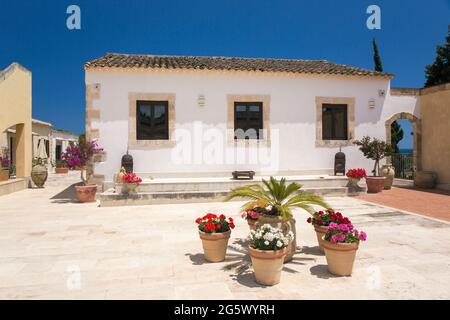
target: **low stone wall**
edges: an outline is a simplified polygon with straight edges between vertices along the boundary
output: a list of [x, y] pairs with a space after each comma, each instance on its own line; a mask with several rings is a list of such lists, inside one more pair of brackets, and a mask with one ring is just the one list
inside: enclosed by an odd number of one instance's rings
[[0, 182], [0, 196], [1, 196], [25, 189], [28, 187], [28, 179], [26, 178], [18, 178], [16, 179], [12, 179], [5, 181]]

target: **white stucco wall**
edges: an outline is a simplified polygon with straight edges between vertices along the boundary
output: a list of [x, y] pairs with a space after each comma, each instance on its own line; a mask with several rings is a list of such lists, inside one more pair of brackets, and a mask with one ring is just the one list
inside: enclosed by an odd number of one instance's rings
[[77, 142], [78, 140], [78, 135], [68, 132], [60, 130], [52, 130], [50, 138], [51, 138], [51, 145], [52, 153], [51, 151], [52, 157], [51, 158], [54, 162], [56, 159], [56, 146], [57, 144], [61, 145], [61, 152], [65, 152], [67, 147], [68, 147], [70, 142]]
[[[96, 174], [104, 174], [107, 181], [112, 180], [114, 174], [119, 170], [121, 157], [127, 151], [128, 137], [129, 92], [152, 93], [175, 93], [176, 130], [183, 129], [193, 132], [195, 124], [210, 128], [215, 127], [225, 136], [227, 117], [227, 95], [270, 95], [270, 120], [272, 132], [279, 132], [279, 144], [272, 142], [272, 150], [278, 157], [276, 167], [268, 168], [262, 164], [254, 165], [195, 162], [178, 164], [172, 148], [153, 148], [146, 150], [128, 150], [134, 158], [134, 171], [144, 173], [181, 173], [194, 175], [207, 172], [228, 172], [238, 169], [261, 171], [268, 173], [289, 171], [298, 173], [327, 172], [333, 168], [335, 154], [340, 148], [316, 147], [316, 97], [355, 97], [355, 138], [359, 139], [365, 135], [385, 139], [385, 121], [397, 112], [409, 112], [418, 115], [417, 106], [413, 97], [390, 97], [389, 92], [389, 80], [384, 78], [366, 77], [343, 77], [233, 72], [195, 71], [98, 71], [86, 70], [86, 84], [100, 84], [100, 98], [93, 100], [93, 109], [100, 109], [100, 120], [91, 120], [92, 129], [99, 129], [99, 145], [103, 147], [107, 153], [107, 161], [95, 165]], [[342, 147], [347, 159], [346, 168], [362, 167], [370, 171], [373, 165], [371, 161], [366, 160], [356, 146]], [[197, 101], [199, 93], [205, 96], [205, 107], [199, 107]], [[379, 89], [386, 90], [386, 97], [380, 97], [378, 93]], [[375, 108], [369, 108], [369, 99], [375, 99]]]

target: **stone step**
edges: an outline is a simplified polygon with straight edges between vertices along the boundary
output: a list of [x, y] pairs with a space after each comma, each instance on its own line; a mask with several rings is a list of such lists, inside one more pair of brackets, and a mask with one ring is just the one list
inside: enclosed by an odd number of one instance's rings
[[[114, 192], [114, 188], [98, 195], [96, 199], [100, 200], [100, 206], [104, 207], [113, 206], [125, 206], [138, 205], [161, 204], [188, 203], [203, 202], [218, 202], [222, 201], [228, 193], [228, 190], [224, 191], [192, 191], [148, 192], [139, 192], [134, 194], [126, 195]], [[358, 192], [345, 187], [317, 187], [315, 188], [303, 188], [302, 190], [306, 192], [313, 192], [316, 194], [324, 196], [339, 196], [356, 195]]]
[[[262, 185], [261, 179], [249, 180], [235, 180], [224, 178], [212, 178], [210, 179], [167, 179], [145, 180], [138, 186], [138, 192], [148, 193], [157, 192], [171, 192], [194, 191], [203, 192], [201, 191], [220, 190], [230, 190], [234, 188], [257, 183]], [[327, 176], [323, 178], [288, 178], [287, 183], [295, 182], [302, 185], [302, 189], [309, 188], [334, 187], [346, 187], [348, 181], [346, 177], [333, 177]]]

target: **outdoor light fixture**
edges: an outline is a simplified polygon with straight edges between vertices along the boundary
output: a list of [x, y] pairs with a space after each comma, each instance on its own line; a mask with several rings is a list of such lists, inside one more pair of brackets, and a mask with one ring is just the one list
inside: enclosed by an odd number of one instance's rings
[[385, 97], [385, 90], [381, 89], [380, 90], [379, 88], [378, 93], [380, 97]]
[[201, 93], [198, 97], [197, 102], [198, 102], [198, 106], [200, 107], [204, 107], [205, 105], [205, 96], [202, 94]]

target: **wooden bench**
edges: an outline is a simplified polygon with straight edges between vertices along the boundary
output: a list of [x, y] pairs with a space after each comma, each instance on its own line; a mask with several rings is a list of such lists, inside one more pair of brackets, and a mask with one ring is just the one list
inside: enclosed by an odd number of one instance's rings
[[237, 180], [241, 178], [239, 177], [245, 177], [245, 179], [252, 180], [255, 174], [255, 172], [253, 171], [233, 171], [232, 173], [233, 179]]

